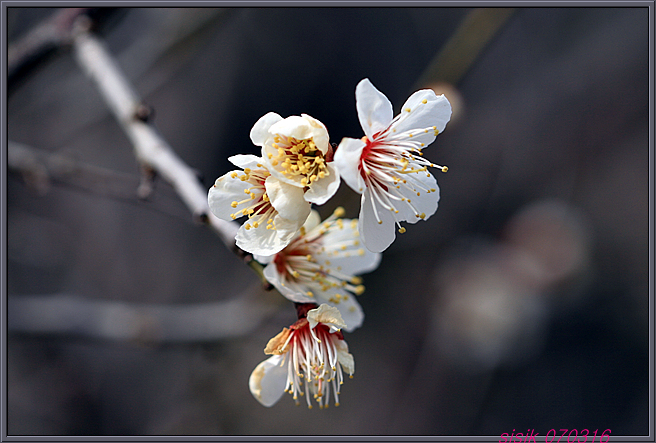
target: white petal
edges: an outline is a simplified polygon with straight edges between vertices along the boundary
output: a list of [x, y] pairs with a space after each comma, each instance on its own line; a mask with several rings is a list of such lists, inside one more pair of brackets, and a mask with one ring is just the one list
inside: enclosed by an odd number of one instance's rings
[[[346, 325], [344, 328], [347, 332], [351, 332], [358, 328], [362, 325], [364, 318], [364, 314], [362, 309], [355, 296], [345, 291], [338, 291], [333, 288], [325, 292], [317, 291], [314, 292], [315, 296], [315, 303], [325, 303], [337, 308], [340, 313], [343, 320]], [[335, 294], [341, 294], [342, 297], [338, 303], [333, 303], [327, 300], [334, 298]], [[346, 300], [344, 300], [344, 295], [348, 296]]]
[[[332, 268], [340, 267], [342, 272], [354, 276], [369, 272], [377, 268], [380, 263], [382, 256], [379, 252], [372, 252], [365, 248], [361, 239], [358, 233], [357, 224], [354, 230], [351, 226], [351, 220], [345, 219], [343, 222], [343, 229], [331, 229], [324, 237], [324, 245], [333, 245], [342, 243], [346, 245], [346, 249], [338, 251], [338, 255], [327, 254], [319, 254], [315, 257], [320, 264], [326, 260], [330, 261]], [[354, 239], [360, 241], [358, 245], [353, 244]]]
[[259, 262], [260, 263], [265, 265], [271, 263], [275, 257], [275, 254], [269, 255], [261, 255], [253, 254], [253, 258]]
[[299, 222], [298, 227], [302, 226], [309, 214], [311, 209], [311, 205], [305, 201], [303, 189], [283, 182], [270, 175], [265, 182], [266, 191], [272, 205], [280, 215], [283, 218], [293, 222]]
[[242, 169], [248, 168], [255, 169], [259, 168], [258, 164], [262, 165], [263, 158], [252, 155], [246, 155], [238, 154], [240, 155], [235, 155], [228, 158], [229, 161], [236, 166], [240, 167]]
[[298, 233], [305, 220], [301, 218], [294, 220], [289, 220], [282, 217], [278, 214], [277, 216], [274, 216], [274, 223], [278, 238], [287, 246], [293, 239]]
[[351, 374], [355, 373], [354, 363], [354, 359], [352, 355], [348, 351], [348, 347], [347, 343], [343, 340], [336, 340], [335, 345], [337, 352], [337, 358], [343, 369], [346, 373]]
[[347, 327], [346, 326], [340, 312], [336, 307], [326, 304], [322, 304], [317, 308], [307, 311], [307, 318], [310, 328], [313, 329], [320, 323], [330, 327], [331, 332]]
[[328, 175], [315, 181], [310, 185], [308, 190], [305, 192], [304, 197], [306, 201], [319, 205], [323, 204], [331, 198], [338, 190], [340, 183], [340, 177], [336, 167], [334, 166], [334, 162], [326, 163]]
[[241, 211], [231, 206], [232, 202], [242, 200], [247, 197], [243, 190], [252, 186], [252, 184], [246, 181], [241, 181], [238, 177], [234, 178], [231, 176], [234, 172], [243, 176], [243, 171], [235, 170], [228, 173], [218, 178], [208, 192], [208, 202], [210, 209], [214, 215], [221, 219], [230, 221], [234, 219], [230, 215]]
[[[433, 90], [428, 89], [415, 92], [411, 95], [401, 109], [399, 117], [392, 126], [398, 133], [413, 129], [431, 128], [435, 126], [437, 130], [441, 133], [450, 119], [452, 111], [451, 106], [449, 102], [444, 95], [436, 96]], [[428, 102], [426, 104], [422, 103], [424, 99]]]
[[311, 210], [311, 212], [303, 226], [305, 228], [306, 232], [309, 232], [321, 223], [321, 217], [318, 211], [314, 210]]
[[283, 119], [281, 116], [273, 112], [269, 112], [262, 117], [257, 121], [253, 127], [250, 132], [250, 137], [253, 143], [257, 146], [262, 146], [266, 141], [269, 136], [269, 128], [274, 124]]
[[363, 150], [366, 145], [362, 140], [349, 138], [343, 138], [334, 155], [334, 162], [342, 179], [355, 191], [359, 193], [363, 192], [366, 186], [359, 170]]
[[293, 281], [286, 281], [283, 286], [281, 277], [277, 270], [275, 263], [271, 263], [264, 268], [264, 275], [267, 281], [273, 285], [284, 297], [293, 302], [302, 303], [316, 303], [315, 299], [307, 296], [306, 293], [308, 289], [302, 287]]
[[310, 120], [300, 116], [290, 116], [273, 124], [269, 130], [270, 134], [278, 134], [294, 138], [298, 140], [313, 139], [319, 149], [325, 148], [322, 153], [327, 152], [328, 135], [324, 125], [315, 119]]
[[283, 395], [287, 379], [287, 368], [284, 364], [281, 368], [280, 364], [284, 356], [282, 355], [275, 355], [260, 363], [250, 375], [249, 382], [249, 387], [252, 394], [263, 406], [270, 407], [276, 403]]
[[276, 230], [270, 229], [266, 229], [266, 225], [263, 223], [256, 228], [252, 227], [246, 231], [244, 224], [239, 229], [236, 238], [236, 245], [243, 250], [252, 254], [262, 256], [266, 256], [274, 254], [280, 251], [289, 244], [293, 236], [289, 236], [285, 238], [280, 238], [280, 233]]
[[328, 132], [324, 124], [318, 120], [306, 114], [301, 114], [302, 117], [307, 120], [314, 129], [312, 138], [316, 146], [323, 153], [321, 154], [326, 154], [329, 148], [329, 137]]
[[[401, 186], [399, 190], [406, 198], [410, 200], [410, 204], [416, 209], [419, 214], [425, 214], [423, 220], [426, 220], [437, 211], [440, 196], [439, 187], [433, 175], [428, 176], [428, 172], [419, 172], [404, 175], [408, 185], [416, 187], [416, 191]], [[414, 223], [423, 219], [416, 216], [414, 210], [405, 202], [399, 202], [394, 204], [399, 212], [397, 219], [406, 221], [410, 223]], [[435, 192], [427, 192], [422, 189], [435, 189]], [[409, 167], [418, 167], [418, 165], [411, 165]], [[419, 197], [416, 192], [419, 192]]]
[[375, 216], [373, 207], [374, 199], [370, 189], [366, 189], [365, 193], [362, 196], [358, 227], [360, 235], [367, 249], [373, 252], [382, 252], [394, 241], [396, 234], [395, 221], [390, 211], [379, 206], [376, 208], [381, 224], [379, 224]]
[[392, 105], [385, 95], [375, 88], [369, 79], [363, 79], [356, 87], [356, 106], [359, 120], [365, 134], [372, 140], [375, 134], [386, 129], [392, 121], [393, 115], [393, 110]]

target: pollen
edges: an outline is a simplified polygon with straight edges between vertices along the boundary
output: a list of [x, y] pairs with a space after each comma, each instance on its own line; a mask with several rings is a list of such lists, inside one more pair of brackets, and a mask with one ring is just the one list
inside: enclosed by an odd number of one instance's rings
[[398, 232], [402, 234], [406, 232], [406, 228], [404, 227], [400, 227], [398, 230]]
[[427, 104], [427, 99], [423, 99], [422, 102], [423, 104]]

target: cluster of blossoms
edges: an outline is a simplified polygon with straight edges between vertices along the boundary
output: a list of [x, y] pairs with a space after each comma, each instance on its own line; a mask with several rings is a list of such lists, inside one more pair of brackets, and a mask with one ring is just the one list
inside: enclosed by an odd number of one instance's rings
[[[328, 407], [331, 385], [335, 406], [339, 405], [339, 392], [344, 370], [352, 377], [355, 362], [340, 330], [350, 332], [362, 325], [364, 315], [356, 297], [364, 291], [360, 274], [374, 270], [380, 262], [381, 254], [395, 239], [395, 231], [406, 232], [401, 222], [415, 223], [430, 217], [437, 209], [440, 194], [438, 185], [428, 166], [447, 172], [446, 167], [433, 164], [423, 157], [422, 149], [434, 141], [451, 118], [451, 106], [446, 98], [429, 89], [417, 91], [408, 98], [400, 113], [394, 117], [391, 102], [365, 78], [356, 86], [356, 104], [359, 120], [365, 135], [360, 139], [344, 138], [333, 151], [326, 127], [319, 121], [305, 114], [284, 118], [271, 111], [256, 122], [250, 133], [253, 144], [261, 148], [261, 155], [236, 155], [228, 159], [239, 168], [218, 178], [208, 194], [209, 207], [217, 217], [228, 221], [246, 217], [236, 236], [236, 245], [265, 265], [264, 276], [283, 296], [296, 304], [299, 320], [269, 341], [264, 353], [272, 356], [258, 365], [250, 377], [249, 386], [254, 397], [265, 406], [271, 406], [287, 391], [298, 404], [298, 396], [304, 396], [311, 409], [310, 393], [321, 408]], [[359, 219], [343, 219], [344, 211], [341, 207], [323, 221], [311, 206], [325, 204], [339, 188], [341, 179], [362, 197]]]

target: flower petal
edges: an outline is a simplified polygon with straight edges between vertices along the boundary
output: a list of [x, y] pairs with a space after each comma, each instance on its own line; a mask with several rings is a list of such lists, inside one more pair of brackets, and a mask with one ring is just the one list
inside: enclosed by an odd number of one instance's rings
[[[314, 303], [324, 303], [329, 304], [334, 307], [339, 311], [346, 326], [342, 327], [348, 332], [351, 332], [358, 328], [362, 325], [364, 318], [364, 314], [360, 305], [355, 296], [346, 291], [340, 291], [332, 288], [327, 291], [323, 292], [319, 290], [315, 290]], [[340, 298], [338, 303], [331, 302], [330, 299], [336, 299], [336, 294], [340, 294]]]
[[245, 195], [244, 190], [252, 186], [250, 182], [240, 180], [236, 174], [243, 174], [242, 170], [234, 170], [218, 178], [208, 192], [208, 202], [210, 209], [214, 215], [221, 219], [230, 221], [234, 219], [230, 215], [238, 211], [231, 206], [232, 202], [243, 200]]
[[287, 366], [279, 366], [284, 356], [280, 355], [275, 355], [260, 363], [250, 375], [249, 382], [249, 387], [252, 394], [261, 404], [267, 407], [273, 406], [282, 396], [285, 389], [287, 378]]
[[298, 233], [300, 229], [303, 224], [304, 220], [301, 218], [294, 220], [289, 220], [278, 215], [274, 217], [274, 223], [278, 238], [287, 246], [293, 239]]
[[356, 87], [356, 106], [359, 120], [364, 132], [370, 140], [373, 140], [373, 136], [379, 132], [385, 130], [391, 123], [393, 116], [393, 111], [392, 104], [383, 93], [376, 89], [368, 79], [363, 79]]
[[347, 326], [346, 325], [343, 320], [339, 311], [336, 307], [325, 304], [321, 304], [318, 308], [307, 311], [307, 319], [312, 330], [317, 324], [321, 323], [330, 327], [332, 333]]
[[298, 228], [304, 223], [311, 210], [311, 205], [305, 201], [303, 189], [283, 182], [272, 176], [268, 176], [265, 182], [266, 191], [272, 205], [280, 215], [281, 217], [290, 221], [299, 221]]
[[[434, 128], [441, 133], [445, 128], [451, 117], [452, 110], [449, 102], [444, 95], [437, 96], [432, 89], [425, 89], [417, 91], [410, 96], [401, 109], [401, 112], [395, 121], [391, 126], [398, 134], [410, 130], [436, 127]], [[427, 144], [431, 143], [434, 139], [435, 134], [429, 131], [429, 138], [431, 134], [433, 139], [428, 142], [422, 139], [421, 141]], [[425, 99], [426, 103], [422, 103]]]
[[[440, 196], [439, 187], [433, 175], [426, 172], [418, 172], [405, 175], [408, 185], [412, 185], [416, 190], [410, 189], [402, 186], [399, 190], [406, 199], [410, 200], [409, 204], [405, 202], [400, 202], [394, 206], [400, 211], [397, 215], [397, 220], [404, 220], [413, 224], [420, 220], [426, 220], [437, 211]], [[417, 214], [423, 214], [423, 217], [417, 217], [413, 208], [417, 210]], [[411, 165], [411, 167], [418, 167], [418, 165]], [[432, 192], [423, 191], [426, 189]]]
[[367, 249], [373, 252], [382, 252], [395, 240], [395, 222], [394, 218], [389, 210], [377, 206], [376, 211], [381, 222], [379, 225], [374, 212], [374, 198], [371, 189], [367, 188], [361, 199], [361, 208], [359, 218], [358, 229], [361, 237]]
[[345, 272], [351, 275], [358, 275], [369, 272], [377, 268], [381, 260], [382, 256], [379, 252], [372, 252], [362, 246], [361, 239], [357, 227], [357, 222], [352, 226], [353, 221], [348, 219], [343, 219], [343, 229], [334, 228], [324, 235], [323, 245], [343, 245], [338, 254], [320, 253], [315, 256], [318, 263], [324, 266], [329, 266], [324, 262], [327, 260], [331, 263], [330, 267], [336, 267], [341, 268], [341, 272]]
[[306, 232], [308, 232], [317, 226], [321, 223], [321, 217], [318, 211], [315, 210], [311, 210], [310, 214], [303, 225], [304, 229], [305, 227]]
[[314, 129], [312, 138], [317, 148], [324, 154], [328, 153], [329, 145], [329, 137], [328, 132], [324, 124], [318, 120], [306, 114], [301, 114], [302, 117], [307, 120]]
[[257, 146], [261, 146], [265, 143], [269, 136], [269, 128], [274, 124], [283, 119], [282, 117], [276, 113], [272, 112], [269, 112], [262, 117], [257, 121], [253, 127], [250, 132], [250, 137], [253, 143]]
[[338, 340], [335, 344], [337, 352], [337, 357], [339, 362], [342, 366], [345, 371], [351, 375], [354, 373], [354, 359], [352, 355], [348, 351], [348, 347], [347, 343], [343, 340]]
[[325, 177], [315, 181], [310, 185], [308, 190], [305, 192], [304, 197], [306, 201], [319, 205], [323, 204], [329, 200], [338, 190], [340, 183], [340, 178], [339, 173], [333, 163], [335, 162], [326, 163], [326, 167], [329, 173]]
[[252, 155], [247, 155], [239, 154], [229, 157], [228, 159], [231, 163], [243, 169], [250, 168], [252, 169], [261, 168], [263, 158]]
[[252, 227], [247, 230], [243, 224], [239, 229], [236, 238], [236, 245], [243, 250], [255, 255], [266, 256], [274, 254], [280, 251], [289, 244], [293, 235], [282, 238], [277, 230], [270, 229], [266, 229], [265, 224], [261, 224], [256, 228]]
[[350, 138], [343, 138], [335, 152], [334, 158], [334, 162], [338, 170], [341, 177], [353, 190], [359, 193], [363, 192], [366, 186], [359, 170], [363, 150], [366, 145], [362, 140]]
[[279, 134], [288, 137], [292, 137], [297, 140], [312, 139], [317, 147], [325, 154], [328, 148], [328, 134], [324, 125], [314, 118], [307, 116], [291, 116], [277, 122], [268, 129], [271, 134]]

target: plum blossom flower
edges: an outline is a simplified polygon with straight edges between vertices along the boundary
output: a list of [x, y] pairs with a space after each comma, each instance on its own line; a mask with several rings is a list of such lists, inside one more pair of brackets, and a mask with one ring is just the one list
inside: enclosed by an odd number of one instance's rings
[[238, 155], [228, 158], [231, 162], [244, 170], [234, 170], [218, 178], [208, 193], [208, 201], [211, 211], [218, 217], [225, 220], [233, 220], [246, 215], [249, 219], [240, 227], [236, 236], [236, 243], [238, 247], [253, 254], [268, 255], [275, 254], [289, 244], [309, 215], [311, 206], [303, 197], [303, 190], [280, 181], [269, 173], [261, 158], [251, 155]]
[[313, 210], [299, 232], [289, 245], [272, 257], [254, 257], [264, 263], [268, 263], [264, 270], [264, 276], [284, 296], [293, 302], [302, 303], [324, 303], [337, 307], [346, 324], [345, 330], [350, 332], [362, 325], [364, 314], [354, 294], [361, 295], [364, 291], [361, 278], [356, 275], [374, 270], [380, 264], [381, 254], [369, 251], [362, 246], [357, 227], [358, 221], [354, 219], [342, 219], [345, 210], [341, 207], [336, 209], [332, 215], [322, 222], [318, 213]]
[[319, 205], [325, 203], [338, 189], [340, 182], [340, 178], [337, 170], [332, 161], [332, 148], [329, 143], [328, 133], [324, 125], [319, 121], [305, 114], [298, 116], [291, 116], [284, 119], [278, 114], [270, 112], [259, 119], [252, 128], [250, 135], [252, 142], [256, 145], [262, 147], [262, 156], [266, 167], [274, 177], [283, 182], [303, 189], [305, 200]]
[[385, 95], [376, 89], [368, 79], [364, 79], [356, 86], [356, 105], [359, 119], [365, 135], [362, 139], [343, 138], [335, 153], [334, 160], [344, 181], [357, 192], [362, 194], [359, 221], [359, 230], [367, 249], [376, 252], [384, 251], [395, 239], [395, 224], [402, 234], [406, 229], [399, 224], [403, 221], [412, 223], [429, 218], [437, 209], [440, 194], [436, 180], [427, 170], [428, 166], [439, 168], [446, 173], [447, 167], [436, 165], [422, 157], [422, 149], [434, 141], [439, 132], [443, 131], [451, 116], [451, 105], [444, 95], [437, 96], [430, 88], [413, 93], [403, 105], [401, 113], [394, 117], [392, 105]]
[[352, 377], [354, 372], [354, 358], [348, 351], [348, 347], [340, 330], [346, 326], [337, 308], [326, 305], [303, 304], [297, 305], [299, 320], [271, 339], [264, 350], [265, 354], [272, 356], [258, 365], [252, 373], [249, 380], [249, 387], [254, 397], [264, 406], [269, 407], [276, 403], [284, 393], [289, 393], [299, 406], [299, 396], [305, 396], [308, 408], [312, 408], [311, 395], [321, 408], [328, 407], [332, 387], [335, 406], [339, 406], [340, 387], [343, 382], [343, 369]]

